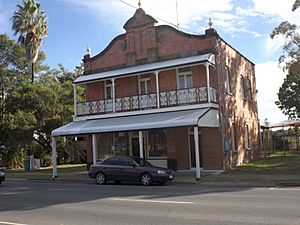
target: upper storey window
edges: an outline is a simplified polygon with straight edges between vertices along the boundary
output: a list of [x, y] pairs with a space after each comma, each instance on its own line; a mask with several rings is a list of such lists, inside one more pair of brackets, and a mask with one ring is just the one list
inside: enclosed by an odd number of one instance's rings
[[186, 68], [181, 68], [177, 70], [177, 89], [182, 89], [191, 88], [193, 87], [192, 72], [190, 67], [184, 67]]
[[240, 79], [241, 90], [242, 98], [245, 99], [246, 99], [246, 95], [245, 90], [246, 92], [245, 85], [245, 81], [243, 76], [241, 74]]
[[232, 94], [232, 89], [231, 85], [232, 81], [231, 75], [228, 67], [226, 65], [225, 70], [225, 74], [226, 78], [225, 76], [226, 82], [226, 90], [227, 94]]
[[251, 102], [252, 98], [252, 88], [251, 81], [248, 77], [247, 82], [247, 94], [248, 100], [250, 100]]
[[148, 76], [139, 76], [139, 93], [140, 95], [144, 95], [149, 93], [149, 87], [150, 77]]
[[106, 80], [105, 83], [105, 99], [112, 99], [112, 84], [111, 80]]

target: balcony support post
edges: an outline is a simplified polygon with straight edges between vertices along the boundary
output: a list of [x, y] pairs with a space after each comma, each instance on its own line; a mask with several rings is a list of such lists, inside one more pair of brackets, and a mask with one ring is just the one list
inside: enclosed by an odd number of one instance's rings
[[156, 89], [157, 103], [157, 108], [160, 108], [160, 99], [159, 90], [160, 92], [159, 87], [159, 81], [158, 74], [159, 76], [159, 71], [155, 71], [156, 83]]
[[211, 102], [211, 98], [210, 85], [210, 77], [209, 68], [209, 64], [207, 63], [205, 63], [206, 69], [206, 73], [207, 87], [207, 99], [209, 103]]
[[115, 97], [115, 78], [113, 78], [111, 79], [112, 85], [112, 104], [113, 112], [114, 114], [116, 110]]
[[200, 160], [199, 143], [199, 135], [198, 126], [195, 126], [194, 129], [194, 138], [195, 148], [195, 152], [196, 168], [196, 181], [199, 181], [201, 179], [200, 174]]
[[140, 158], [144, 159], [144, 155], [143, 144], [143, 132], [141, 131], [139, 131], [139, 146], [140, 154]]
[[52, 177], [53, 181], [56, 177], [57, 179], [57, 165], [56, 150], [57, 145], [56, 142], [56, 138], [52, 136], [51, 138], [52, 140], [52, 175], [53, 173]]
[[74, 117], [77, 117], [77, 84], [72, 85], [74, 86]]
[[96, 134], [92, 134], [92, 145], [93, 159], [93, 165], [96, 165]]

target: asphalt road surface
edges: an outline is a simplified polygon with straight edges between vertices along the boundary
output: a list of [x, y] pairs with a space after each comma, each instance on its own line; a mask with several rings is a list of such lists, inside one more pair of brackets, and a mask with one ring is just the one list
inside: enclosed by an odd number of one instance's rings
[[300, 225], [300, 187], [235, 187], [215, 185], [210, 186], [198, 184], [172, 184], [161, 186], [144, 187], [139, 185], [125, 184], [118, 185], [110, 184], [101, 186], [93, 183], [72, 183], [53, 181], [5, 181], [0, 187], [0, 225], [21, 225], [87, 225], [91, 224], [108, 225], [200, 225], [265, 224]]

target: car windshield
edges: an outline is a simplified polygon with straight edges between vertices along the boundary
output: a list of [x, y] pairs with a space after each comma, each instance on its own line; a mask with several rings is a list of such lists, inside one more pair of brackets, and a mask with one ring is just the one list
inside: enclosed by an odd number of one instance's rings
[[153, 167], [153, 165], [151, 163], [144, 159], [140, 158], [134, 158], [134, 160], [138, 165], [143, 166]]

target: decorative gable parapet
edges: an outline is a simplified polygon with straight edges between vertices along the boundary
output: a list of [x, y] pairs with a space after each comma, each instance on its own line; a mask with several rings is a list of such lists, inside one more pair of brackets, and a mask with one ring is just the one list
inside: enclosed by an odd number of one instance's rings
[[152, 17], [144, 13], [146, 12], [142, 9], [140, 8], [138, 9], [137, 9], [133, 17], [128, 20], [123, 27], [127, 32], [133, 29], [139, 28], [142, 27], [147, 27], [151, 26], [153, 27], [158, 21]]

